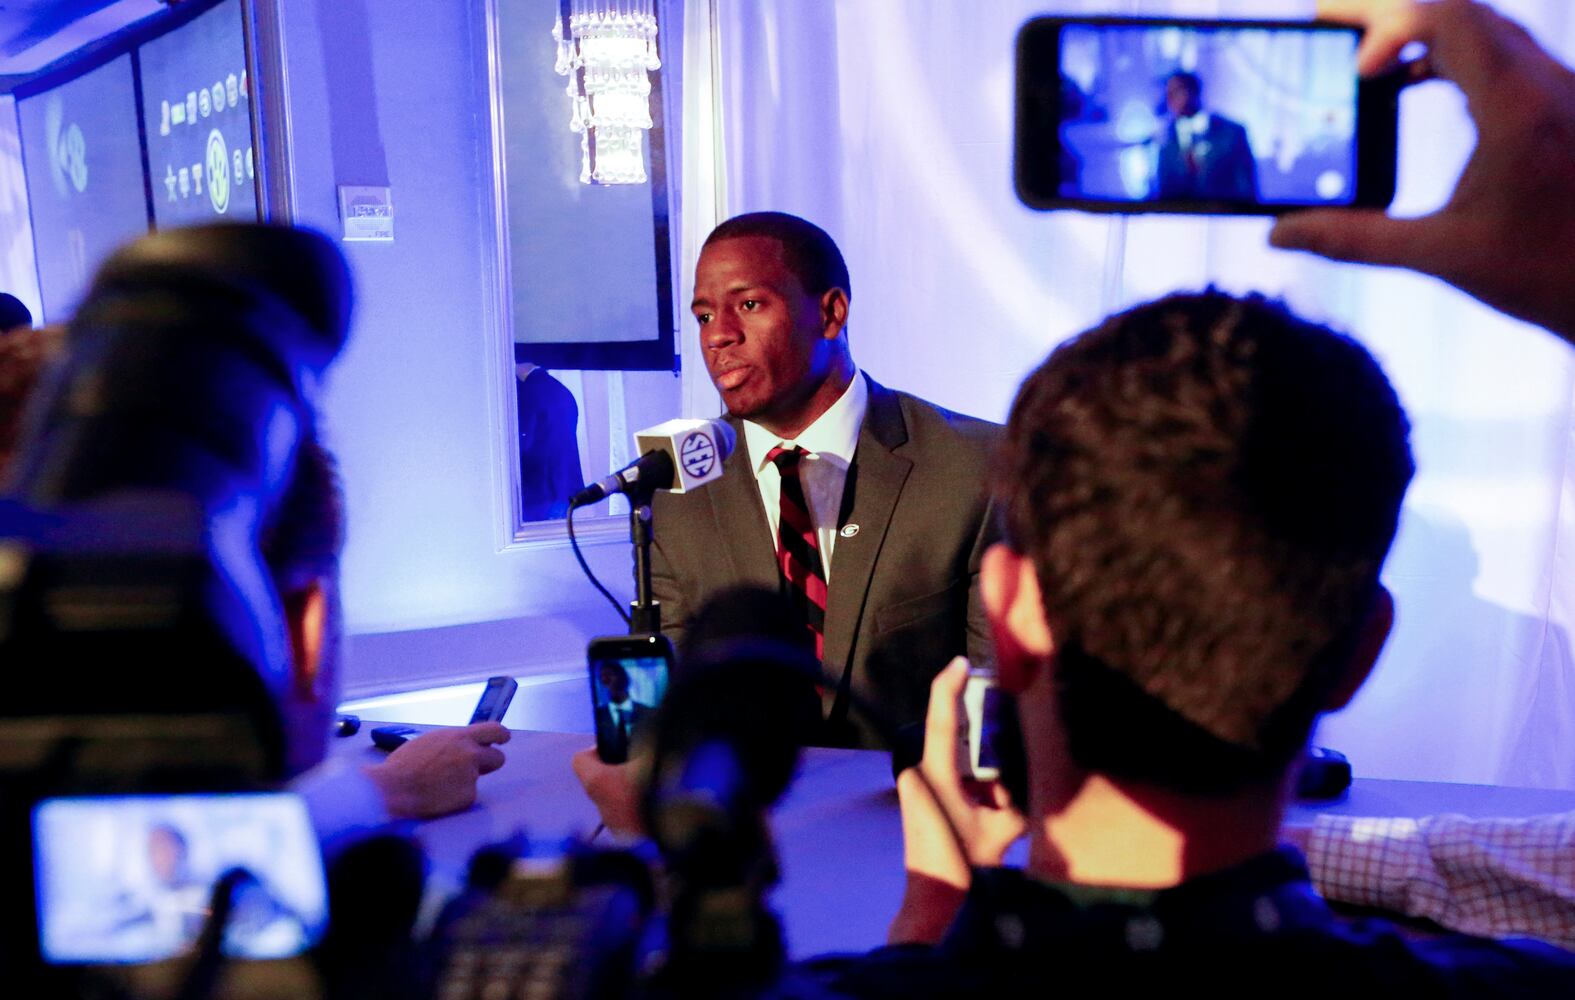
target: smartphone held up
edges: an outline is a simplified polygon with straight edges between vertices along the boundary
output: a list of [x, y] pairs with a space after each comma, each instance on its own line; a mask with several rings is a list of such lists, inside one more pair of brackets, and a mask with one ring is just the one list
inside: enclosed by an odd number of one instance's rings
[[1394, 194], [1399, 82], [1394, 78], [1360, 79], [1355, 68], [1361, 28], [1324, 22], [1042, 17], [1027, 22], [1018, 36], [1014, 168], [1018, 197], [1031, 208], [1126, 213], [1152, 212], [1271, 215], [1307, 207], [1387, 207]]
[[666, 637], [655, 633], [639, 633], [631, 635], [595, 638], [588, 646], [587, 657], [597, 754], [604, 763], [619, 764], [629, 759], [631, 749], [648, 726], [666, 691], [674, 655], [671, 643]]

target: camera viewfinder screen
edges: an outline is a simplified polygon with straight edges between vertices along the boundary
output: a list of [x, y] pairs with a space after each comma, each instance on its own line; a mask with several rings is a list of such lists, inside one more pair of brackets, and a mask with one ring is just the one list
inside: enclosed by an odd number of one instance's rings
[[288, 793], [61, 798], [45, 800], [34, 809], [35, 864], [41, 952], [50, 963], [138, 963], [168, 958], [188, 950], [204, 927], [214, 884], [227, 872], [238, 867], [247, 873], [235, 886], [224, 941], [224, 953], [238, 958], [281, 958], [299, 954], [320, 936], [328, 915], [320, 851], [302, 799]]
[[1069, 24], [1061, 27], [1059, 48], [1060, 128], [1059, 198], [1121, 202], [1212, 202], [1298, 206], [1350, 204], [1356, 196], [1357, 31], [1340, 29]]
[[596, 658], [590, 664], [597, 741], [609, 760], [627, 760], [628, 750], [637, 735], [648, 723], [665, 693], [668, 681], [668, 670], [665, 657]]

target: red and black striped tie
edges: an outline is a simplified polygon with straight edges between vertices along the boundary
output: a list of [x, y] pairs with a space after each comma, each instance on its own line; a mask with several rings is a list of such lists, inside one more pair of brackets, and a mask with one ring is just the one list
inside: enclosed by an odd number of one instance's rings
[[816, 658], [823, 658], [824, 627], [827, 587], [816, 530], [813, 524], [800, 475], [800, 460], [809, 453], [800, 448], [786, 449], [779, 446], [769, 450], [767, 457], [778, 468], [780, 475], [780, 514], [778, 522], [778, 564], [790, 596], [800, 609], [807, 628], [813, 637]]

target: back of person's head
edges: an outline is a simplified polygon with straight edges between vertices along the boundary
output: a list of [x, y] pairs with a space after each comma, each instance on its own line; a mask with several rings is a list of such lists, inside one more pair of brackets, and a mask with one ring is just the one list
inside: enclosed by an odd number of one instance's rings
[[311, 398], [321, 374], [346, 340], [351, 297], [347, 265], [332, 243], [317, 233], [283, 226], [222, 224], [161, 231], [128, 244], [104, 263], [68, 327], [70, 349], [58, 379], [36, 398], [32, 436], [19, 453], [15, 471], [17, 491], [32, 502], [51, 506], [127, 489], [173, 489], [223, 508], [238, 495], [281, 488], [294, 441], [311, 421]]
[[1276, 778], [1304, 744], [1318, 713], [1342, 680], [1360, 631], [1380, 596], [1378, 580], [1413, 469], [1406, 416], [1379, 366], [1359, 344], [1258, 297], [1240, 299], [1212, 291], [1174, 296], [1121, 313], [1058, 348], [1023, 385], [1011, 413], [998, 490], [1010, 545], [1033, 562], [1055, 645], [1058, 710], [1074, 761], [1085, 769], [1189, 792], [1222, 793]]
[[851, 301], [851, 285], [847, 267], [840, 250], [830, 235], [809, 221], [787, 213], [767, 211], [743, 214], [722, 222], [704, 241], [707, 246], [724, 240], [747, 237], [762, 237], [775, 240], [782, 246], [786, 265], [796, 275], [807, 294], [817, 298], [831, 288], [841, 288]]
[[0, 334], [31, 327], [33, 323], [33, 315], [26, 305], [15, 296], [9, 293], [0, 292]]

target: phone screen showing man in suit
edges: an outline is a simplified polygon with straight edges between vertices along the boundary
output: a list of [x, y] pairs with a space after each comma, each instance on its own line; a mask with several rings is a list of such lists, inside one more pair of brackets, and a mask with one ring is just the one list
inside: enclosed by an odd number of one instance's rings
[[588, 651], [588, 663], [598, 755], [602, 761], [612, 764], [627, 762], [631, 748], [648, 725], [667, 688], [671, 658], [670, 646], [658, 635], [654, 643], [647, 637], [622, 637], [593, 640]]

